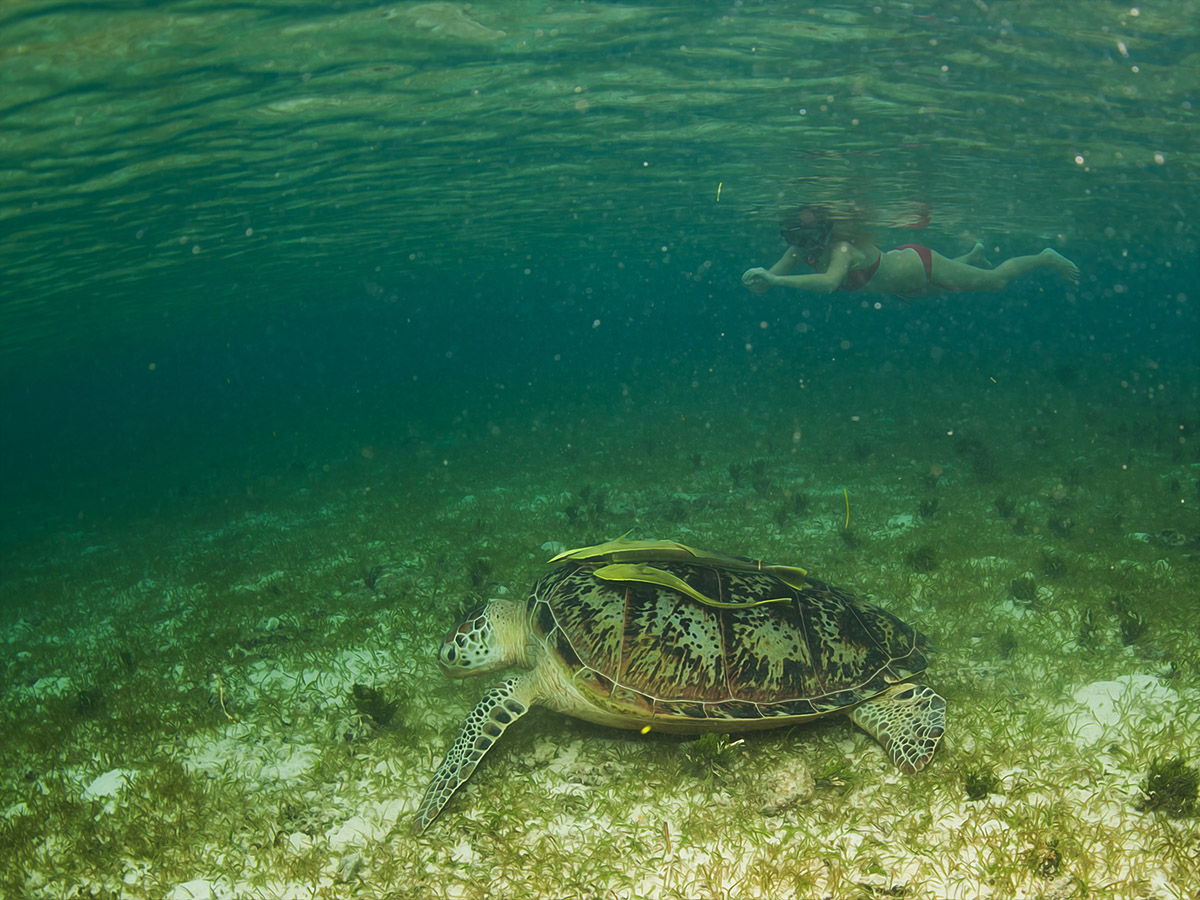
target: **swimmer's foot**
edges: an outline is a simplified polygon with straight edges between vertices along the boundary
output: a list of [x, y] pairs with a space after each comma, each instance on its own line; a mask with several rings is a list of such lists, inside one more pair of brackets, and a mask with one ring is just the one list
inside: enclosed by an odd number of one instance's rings
[[961, 261], [969, 265], [980, 268], [991, 268], [992, 265], [986, 256], [983, 244], [977, 241], [973, 248], [961, 258]]
[[1055, 270], [1073, 284], [1079, 284], [1080, 278], [1080, 271], [1077, 265], [1052, 249], [1046, 248], [1040, 253], [1044, 265]]

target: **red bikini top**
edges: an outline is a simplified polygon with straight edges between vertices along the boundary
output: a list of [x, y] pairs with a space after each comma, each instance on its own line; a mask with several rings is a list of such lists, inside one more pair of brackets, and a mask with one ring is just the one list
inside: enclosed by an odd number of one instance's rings
[[[879, 267], [882, 257], [882, 251], [878, 250], [878, 255], [873, 264], [868, 267], [849, 271], [842, 286], [836, 290], [840, 291], [857, 291], [863, 288], [871, 279]], [[813, 258], [808, 258], [808, 264], [816, 270], [816, 263], [820, 260]], [[824, 250], [823, 246], [817, 249]]]
[[847, 273], [845, 281], [839, 290], [844, 291], [856, 291], [862, 289], [871, 279], [879, 267], [882, 257], [882, 251], [880, 250], [876, 259], [873, 264], [866, 268], [862, 269], [852, 270]]

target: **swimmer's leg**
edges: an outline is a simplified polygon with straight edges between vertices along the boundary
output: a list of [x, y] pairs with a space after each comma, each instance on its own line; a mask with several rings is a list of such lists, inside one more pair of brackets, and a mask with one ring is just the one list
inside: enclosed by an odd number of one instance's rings
[[1079, 282], [1079, 269], [1075, 264], [1048, 247], [1039, 254], [1008, 259], [992, 269], [980, 269], [959, 260], [947, 258], [933, 251], [931, 281], [935, 286], [958, 291], [1000, 291], [1013, 279], [1039, 268], [1050, 268], [1074, 284]]
[[1073, 284], [1078, 284], [1080, 280], [1080, 270], [1076, 264], [1052, 249], [1046, 247], [1039, 256], [1042, 260], [1042, 265], [1053, 269]]
[[985, 249], [982, 243], [976, 242], [971, 251], [954, 259], [955, 262], [959, 262], [979, 268], [992, 268], [991, 263], [986, 257]]

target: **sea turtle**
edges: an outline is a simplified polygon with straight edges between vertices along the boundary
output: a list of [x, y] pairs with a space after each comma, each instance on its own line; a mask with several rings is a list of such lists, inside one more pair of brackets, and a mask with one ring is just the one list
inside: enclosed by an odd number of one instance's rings
[[438, 653], [446, 675], [458, 678], [515, 667], [527, 670], [489, 689], [469, 715], [424, 795], [413, 824], [423, 833], [505, 730], [537, 702], [583, 720], [622, 728], [676, 733], [731, 732], [784, 726], [840, 712], [876, 739], [899, 769], [912, 775], [929, 761], [945, 729], [945, 701], [929, 687], [908, 681], [923, 672], [931, 645], [923, 633], [847, 591], [810, 578], [804, 570], [700, 551], [673, 542], [619, 541], [558, 554], [555, 567], [538, 580], [525, 604], [496, 598], [466, 617], [447, 637]]

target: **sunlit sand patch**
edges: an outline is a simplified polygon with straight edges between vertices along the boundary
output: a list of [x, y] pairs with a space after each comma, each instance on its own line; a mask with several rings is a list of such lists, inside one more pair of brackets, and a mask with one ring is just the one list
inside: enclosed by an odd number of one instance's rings
[[1181, 701], [1178, 693], [1149, 674], [1122, 675], [1111, 681], [1093, 682], [1074, 691], [1072, 698], [1076, 707], [1068, 714], [1067, 727], [1073, 741], [1080, 745], [1092, 745], [1107, 740], [1120, 740], [1123, 733], [1139, 727], [1144, 719], [1151, 715], [1169, 714]]

